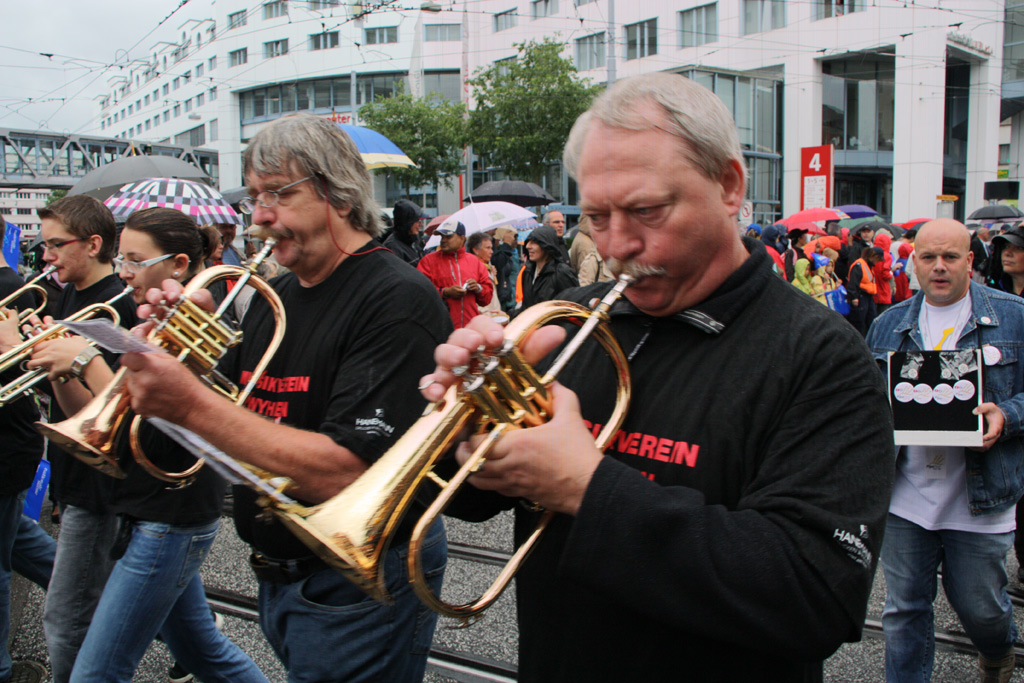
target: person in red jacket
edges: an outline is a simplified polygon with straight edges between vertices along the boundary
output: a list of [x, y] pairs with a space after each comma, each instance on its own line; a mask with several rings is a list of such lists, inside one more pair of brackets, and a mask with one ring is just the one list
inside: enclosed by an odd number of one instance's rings
[[466, 229], [463, 223], [449, 220], [442, 223], [435, 232], [441, 236], [441, 243], [437, 250], [425, 256], [419, 261], [417, 268], [430, 279], [447, 305], [454, 327], [458, 329], [463, 327], [479, 313], [479, 307], [488, 305], [493, 295], [493, 288], [485, 265], [476, 256], [465, 251]]
[[874, 279], [878, 290], [872, 297], [876, 305], [876, 315], [882, 313], [893, 303], [892, 294], [892, 282], [893, 278], [892, 267], [893, 261], [891, 251], [891, 238], [887, 233], [879, 231], [876, 235], [874, 241], [874, 246], [879, 247], [883, 253], [883, 259], [872, 267]]

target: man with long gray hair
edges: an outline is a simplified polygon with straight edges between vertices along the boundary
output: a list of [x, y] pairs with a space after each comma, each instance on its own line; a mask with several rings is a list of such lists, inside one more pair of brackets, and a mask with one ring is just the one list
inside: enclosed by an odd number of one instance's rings
[[[600, 349], [588, 344], [565, 366], [552, 390], [551, 422], [506, 433], [472, 481], [478, 489], [453, 512], [477, 520], [498, 509], [516, 509], [518, 541], [534, 527], [537, 506], [557, 513], [517, 578], [521, 681], [821, 681], [824, 661], [843, 641], [859, 638], [880, 544], [892, 475], [891, 421], [884, 388], [863, 341], [845, 322], [774, 275], [762, 244], [739, 236], [735, 219], [746, 194], [744, 163], [731, 113], [710, 91], [681, 75], [659, 73], [621, 80], [599, 97], [571, 131], [563, 159], [577, 182], [595, 246], [615, 274], [631, 274], [638, 280], [610, 310], [610, 328], [628, 358], [633, 391], [626, 419], [603, 454], [593, 442], [615, 403], [617, 379]], [[479, 317], [436, 350], [437, 368], [420, 382], [426, 398], [436, 401], [477, 349], [494, 349], [502, 343], [501, 329]], [[562, 341], [561, 329], [541, 328], [521, 348], [527, 358], [538, 361]], [[559, 295], [586, 305], [611, 290], [607, 281]]]
[[[128, 354], [124, 360], [135, 411], [143, 415], [162, 417], [200, 435], [231, 456], [295, 482], [291, 495], [312, 504], [327, 500], [355, 481], [419, 417], [425, 403], [416, 393], [417, 377], [432, 366], [431, 351], [452, 329], [448, 315], [428, 280], [374, 240], [381, 229], [370, 176], [352, 140], [327, 119], [299, 114], [275, 120], [253, 138], [242, 159], [249, 196], [241, 202], [266, 239], [276, 239], [275, 256], [291, 272], [273, 282], [287, 313], [287, 330], [282, 344], [243, 409], [215, 394], [166, 354]], [[411, 523], [397, 529], [383, 567], [392, 604], [377, 603], [320, 559], [280, 523], [265, 517], [252, 490], [235, 486], [235, 521], [240, 536], [252, 546], [251, 565], [259, 581], [260, 626], [294, 681], [420, 681], [423, 675], [436, 619], [414, 596], [404, 569]], [[244, 343], [221, 367], [234, 382], [248, 381], [274, 330], [274, 313], [264, 298], [257, 297], [243, 318]], [[439, 522], [425, 541], [424, 563], [434, 588], [439, 589], [447, 556], [443, 527]], [[162, 298], [174, 302], [181, 291], [165, 280], [164, 290], [149, 290], [145, 316], [156, 310]]]

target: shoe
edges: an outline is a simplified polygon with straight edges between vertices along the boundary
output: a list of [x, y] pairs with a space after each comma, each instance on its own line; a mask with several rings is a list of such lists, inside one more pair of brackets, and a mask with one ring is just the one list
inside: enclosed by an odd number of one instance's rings
[[983, 655], [979, 655], [979, 671], [980, 675], [979, 679], [980, 683], [1008, 683], [1013, 673], [1015, 666], [1015, 652], [1012, 648], [1008, 653], [999, 659], [991, 660], [987, 658]]
[[194, 683], [196, 680], [193, 675], [184, 669], [179, 663], [175, 662], [172, 667], [168, 671], [167, 678], [170, 683]]
[[48, 671], [41, 663], [30, 660], [22, 660], [13, 662], [12, 669], [12, 674], [6, 683], [39, 683], [48, 679]]
[[1023, 587], [1024, 585], [1024, 566], [1022, 566], [1018, 568], [1017, 574], [1018, 582], [1022, 584]]

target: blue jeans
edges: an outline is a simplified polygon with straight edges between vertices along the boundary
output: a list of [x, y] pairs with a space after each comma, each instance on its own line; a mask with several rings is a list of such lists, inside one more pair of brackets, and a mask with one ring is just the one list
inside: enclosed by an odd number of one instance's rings
[[62, 511], [54, 568], [45, 602], [43, 621], [50, 661], [53, 683], [68, 683], [77, 654], [89, 628], [95, 610], [114, 564], [109, 554], [114, 544], [117, 530], [117, 518], [112, 514], [99, 514], [67, 504]]
[[[375, 601], [336, 571], [324, 569], [298, 582], [283, 584], [260, 581], [259, 610], [261, 628], [288, 672], [288, 683], [343, 681], [347, 683], [419, 683], [423, 677], [437, 617], [418, 600], [409, 583], [406, 569], [407, 543], [388, 551], [385, 561], [385, 581], [392, 603], [385, 604]], [[438, 519], [424, 545], [423, 564], [429, 585], [439, 593], [447, 559], [447, 551], [443, 523]]]
[[[46, 565], [47, 547], [53, 549], [53, 541], [35, 522], [21, 513], [24, 502], [24, 492], [18, 494], [0, 495], [0, 680], [6, 680], [12, 675], [12, 663], [7, 646], [10, 629], [10, 584], [12, 569], [22, 573], [45, 589], [49, 579], [49, 573]], [[49, 541], [48, 545], [38, 537], [37, 533]], [[19, 549], [25, 554], [21, 558], [18, 554]], [[52, 569], [52, 554], [50, 558], [50, 569]]]
[[268, 683], [266, 679], [249, 657], [217, 629], [205, 597], [198, 571], [217, 533], [219, 519], [197, 525], [183, 526], [141, 521], [134, 524], [126, 552], [114, 567], [78, 655], [71, 678], [73, 683], [130, 682], [140, 659], [159, 631], [178, 663], [205, 683]]
[[47, 590], [52, 573], [56, 554], [56, 541], [40, 527], [35, 520], [22, 513], [19, 521], [12, 554], [12, 569], [27, 579], [40, 586], [43, 590]]
[[989, 534], [948, 530], [930, 531], [891, 513], [888, 518], [881, 559], [888, 592], [882, 618], [886, 642], [885, 664], [887, 681], [905, 683], [927, 682], [931, 677], [934, 655], [933, 603], [937, 592], [937, 571], [941, 562], [943, 587], [967, 634], [982, 654], [991, 659], [1001, 658], [1011, 649], [1017, 637], [1010, 600], [1006, 590], [1008, 580], [1005, 568], [1005, 556], [1013, 541], [1013, 533]]

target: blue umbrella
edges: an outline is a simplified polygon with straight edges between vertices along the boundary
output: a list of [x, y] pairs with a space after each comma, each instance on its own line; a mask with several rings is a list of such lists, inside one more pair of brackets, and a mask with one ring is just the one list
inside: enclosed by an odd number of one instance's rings
[[877, 216], [878, 212], [871, 208], [865, 205], [847, 205], [832, 207], [833, 210], [840, 211], [847, 214], [851, 219], [858, 218], [863, 218]]
[[416, 165], [401, 149], [385, 136], [371, 129], [360, 126], [338, 123], [337, 125], [353, 140], [368, 168], [373, 169], [385, 167], [408, 167]]

